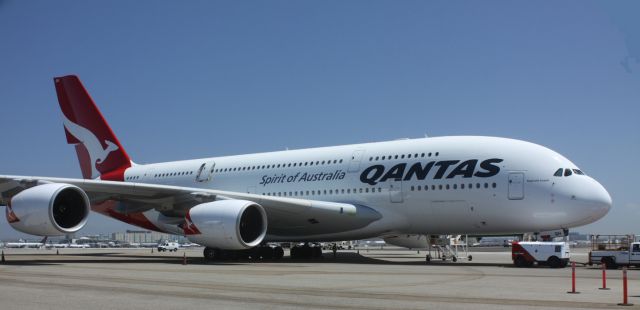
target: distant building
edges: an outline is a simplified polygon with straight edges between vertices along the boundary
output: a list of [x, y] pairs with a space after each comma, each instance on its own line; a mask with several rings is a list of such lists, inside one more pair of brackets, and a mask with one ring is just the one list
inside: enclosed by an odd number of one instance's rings
[[183, 236], [179, 236], [163, 233], [152, 231], [148, 231], [128, 230], [125, 232], [119, 232], [113, 233], [111, 239], [118, 242], [127, 243], [136, 243], [140, 244], [147, 243], [157, 243], [162, 240], [175, 240], [182, 241], [185, 239]]

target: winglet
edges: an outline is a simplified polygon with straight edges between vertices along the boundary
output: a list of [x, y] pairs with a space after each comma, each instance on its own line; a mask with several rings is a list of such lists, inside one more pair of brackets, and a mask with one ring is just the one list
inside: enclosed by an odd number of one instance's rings
[[73, 75], [68, 75], [61, 77], [55, 77], [54, 82], [60, 107], [64, 116], [64, 127], [68, 144], [74, 144], [84, 179], [93, 179], [99, 177], [104, 180], [124, 181], [124, 171], [131, 166], [131, 160], [99, 110], [77, 76]]

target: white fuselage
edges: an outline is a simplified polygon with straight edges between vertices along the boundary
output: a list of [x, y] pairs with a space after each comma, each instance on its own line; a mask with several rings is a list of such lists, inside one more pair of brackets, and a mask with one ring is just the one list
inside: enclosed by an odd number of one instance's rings
[[[221, 157], [133, 166], [125, 171], [125, 182], [161, 184], [222, 190], [263, 195], [347, 203], [370, 207], [383, 217], [363, 228], [339, 233], [280, 235], [270, 232], [266, 240], [342, 240], [371, 237], [394, 233], [419, 234], [493, 234], [535, 232], [575, 227], [593, 222], [603, 217], [611, 207], [611, 198], [605, 189], [591, 177], [574, 172], [569, 176], [553, 176], [560, 169], [578, 170], [576, 166], [563, 156], [545, 147], [527, 142], [504, 138], [460, 136], [416, 139]], [[159, 212], [152, 210], [144, 213], [147, 219], [167, 232], [181, 234], [174, 226], [164, 225], [158, 220]]]

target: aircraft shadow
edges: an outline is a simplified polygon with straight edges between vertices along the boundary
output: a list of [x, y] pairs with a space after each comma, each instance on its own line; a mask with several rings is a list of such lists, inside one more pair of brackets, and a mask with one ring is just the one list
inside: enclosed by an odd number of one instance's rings
[[[334, 259], [332, 252], [325, 252], [322, 258], [300, 259], [291, 259], [288, 255], [279, 260], [256, 260], [246, 259], [211, 261], [207, 261], [202, 257], [187, 257], [186, 263], [190, 265], [232, 265], [265, 264], [313, 263], [332, 264], [355, 264], [388, 265], [457, 266], [487, 266], [513, 268], [513, 264], [476, 262], [457, 262], [434, 260], [428, 263], [417, 257], [407, 257], [407, 261], [386, 260], [385, 258], [394, 259], [402, 258], [402, 254], [388, 254], [370, 257], [355, 253], [338, 253]], [[13, 266], [27, 266], [73, 264], [106, 264], [110, 263], [117, 264], [153, 264], [182, 265], [184, 257], [180, 256], [164, 256], [160, 254], [136, 255], [119, 252], [105, 252], [103, 253], [82, 253], [66, 254], [62, 253], [58, 255], [54, 253], [48, 254], [16, 254], [6, 255], [6, 261], [0, 265]]]

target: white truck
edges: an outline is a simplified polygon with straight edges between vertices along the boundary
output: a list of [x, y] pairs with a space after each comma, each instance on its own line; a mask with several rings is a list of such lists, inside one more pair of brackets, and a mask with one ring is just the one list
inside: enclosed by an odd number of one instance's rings
[[607, 269], [616, 269], [621, 266], [636, 266], [640, 267], [640, 243], [635, 236], [631, 235], [618, 236], [614, 235], [609, 235], [605, 236], [595, 236], [592, 240], [592, 250], [589, 254], [589, 265], [598, 264], [605, 264]]
[[547, 265], [553, 268], [561, 268], [566, 267], [570, 259], [570, 249], [568, 243], [564, 242], [516, 242], [518, 241], [512, 243], [512, 259], [515, 266], [520, 267], [530, 267], [535, 264], [540, 265]]
[[175, 252], [178, 250], [179, 246], [180, 245], [176, 242], [172, 242], [166, 241], [160, 244], [159, 244], [157, 248], [158, 252], [168, 251], [171, 252]]

